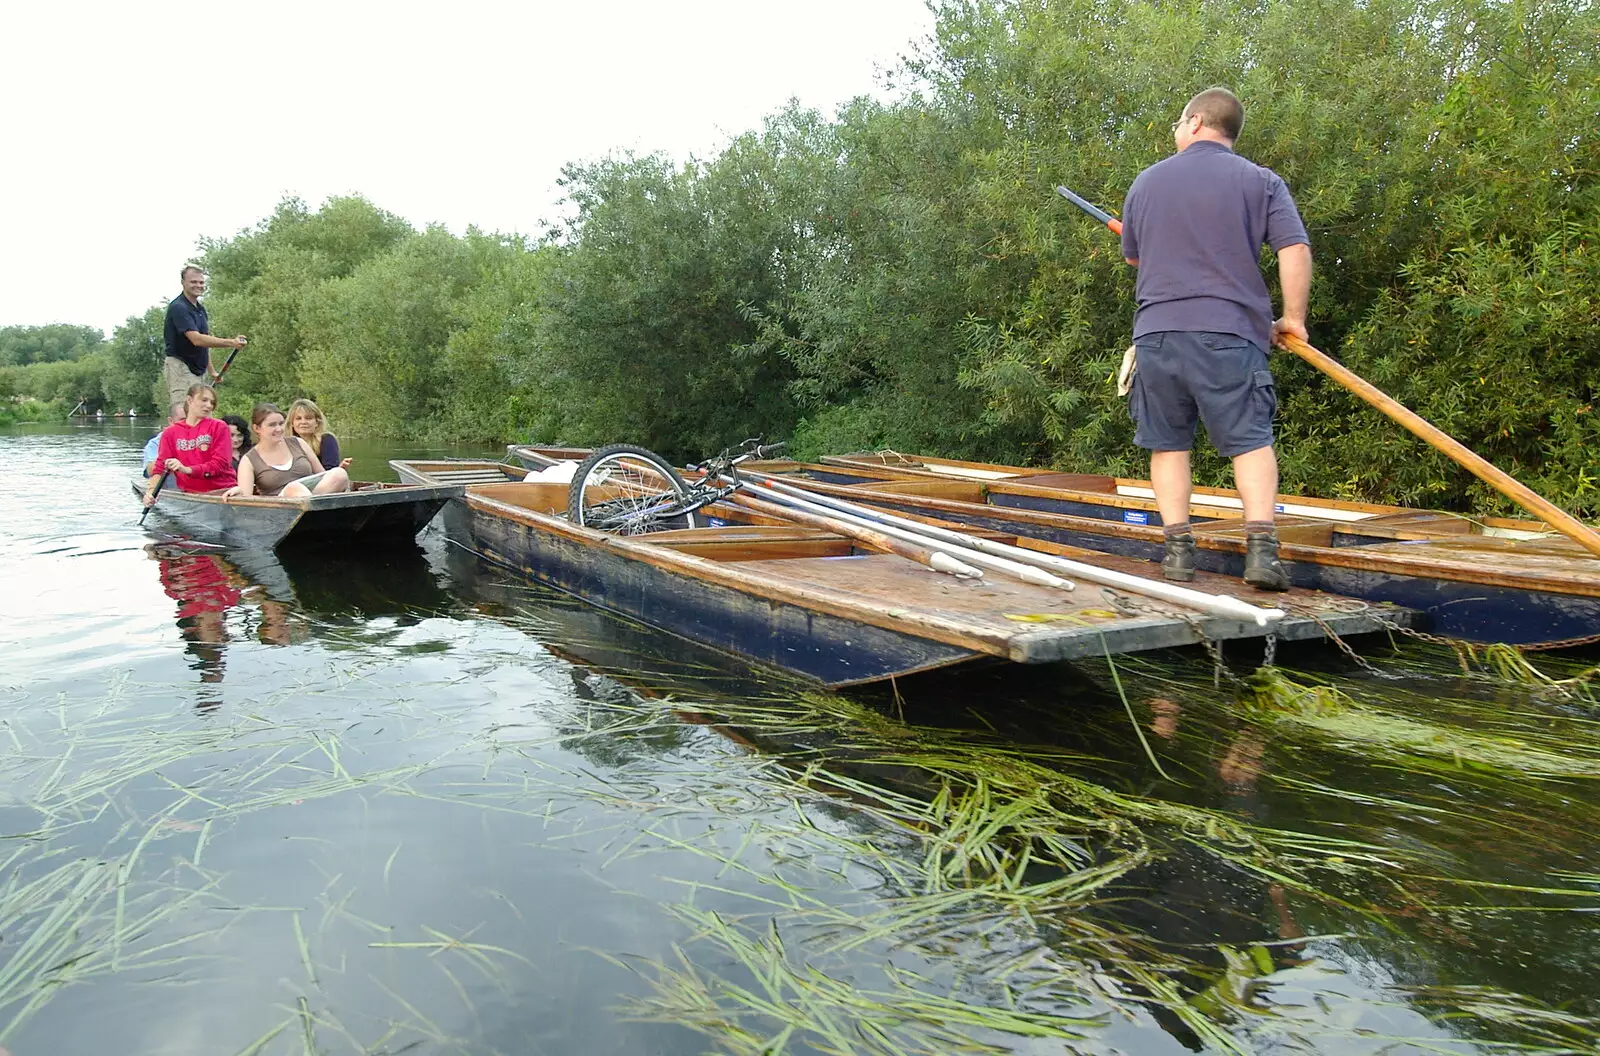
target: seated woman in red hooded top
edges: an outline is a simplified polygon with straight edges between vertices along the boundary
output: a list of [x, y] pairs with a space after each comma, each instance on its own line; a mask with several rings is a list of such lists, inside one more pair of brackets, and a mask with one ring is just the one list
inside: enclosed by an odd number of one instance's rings
[[209, 385], [197, 382], [188, 389], [184, 405], [185, 418], [166, 427], [160, 436], [155, 467], [146, 490], [145, 506], [153, 505], [155, 485], [166, 475], [172, 475], [181, 491], [204, 492], [223, 490], [236, 486], [236, 477], [232, 462], [232, 434], [225, 423], [210, 416], [215, 404], [215, 393]]

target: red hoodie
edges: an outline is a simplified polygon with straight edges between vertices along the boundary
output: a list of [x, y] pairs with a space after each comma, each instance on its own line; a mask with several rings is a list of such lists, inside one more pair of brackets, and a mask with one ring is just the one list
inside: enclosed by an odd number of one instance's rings
[[232, 463], [232, 436], [228, 425], [219, 419], [205, 418], [191, 426], [185, 422], [171, 424], [161, 433], [157, 456], [157, 468], [163, 466], [168, 458], [177, 458], [181, 464], [194, 470], [193, 474], [180, 472], [173, 475], [180, 489], [189, 492], [206, 492], [226, 489], [238, 483]]

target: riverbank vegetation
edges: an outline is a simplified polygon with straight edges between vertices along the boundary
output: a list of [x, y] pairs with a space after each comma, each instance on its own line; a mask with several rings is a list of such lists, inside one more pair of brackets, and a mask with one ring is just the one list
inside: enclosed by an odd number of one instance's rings
[[[1169, 123], [1190, 93], [1215, 82], [1236, 87], [1250, 111], [1240, 152], [1282, 173], [1295, 193], [1318, 255], [1311, 324], [1314, 342], [1488, 458], [1579, 513], [1600, 515], [1600, 480], [1592, 470], [1600, 329], [1600, 195], [1593, 115], [1600, 109], [1600, 12], [1583, 0], [1210, 3], [1194, 10], [1121, 0], [937, 2], [937, 32], [890, 73], [890, 100], [854, 99], [830, 116], [791, 105], [706, 159], [624, 154], [567, 166], [567, 216], [532, 237], [415, 228], [359, 197], [331, 199], [316, 209], [288, 200], [254, 228], [205, 243], [214, 330], [252, 336], [225, 401], [312, 394], [343, 429], [435, 440], [637, 441], [682, 457], [751, 435], [791, 436], [796, 454], [877, 447], [1142, 475], [1145, 466], [1110, 378], [1130, 333], [1133, 278], [1109, 235], [1052, 194], [1058, 182], [1115, 209], [1136, 172], [1170, 152]], [[1498, 512], [1505, 501], [1298, 360], [1276, 356], [1285, 490]], [[110, 342], [107, 379], [156, 376], [149, 315], [131, 317]], [[1199, 468], [1208, 482], [1222, 479], [1223, 463], [1211, 456]]]

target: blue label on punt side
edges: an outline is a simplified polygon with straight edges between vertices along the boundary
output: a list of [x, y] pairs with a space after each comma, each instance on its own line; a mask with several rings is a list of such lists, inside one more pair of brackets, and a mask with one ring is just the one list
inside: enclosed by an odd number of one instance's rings
[[706, 517], [706, 523], [708, 527], [723, 527], [727, 526], [727, 522], [724, 519], [716, 517]]
[[1275, 511], [1280, 513], [1285, 512], [1285, 506], [1282, 504], [1275, 504]]
[[1123, 514], [1124, 523], [1144, 525], [1149, 525], [1149, 512], [1141, 511], [1126, 510]]

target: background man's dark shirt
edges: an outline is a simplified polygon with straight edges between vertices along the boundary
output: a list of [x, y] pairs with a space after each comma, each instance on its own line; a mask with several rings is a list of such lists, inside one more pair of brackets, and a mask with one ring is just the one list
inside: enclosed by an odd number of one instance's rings
[[1134, 338], [1161, 331], [1198, 331], [1235, 334], [1253, 341], [1265, 351], [1271, 344], [1272, 303], [1260, 266], [1260, 246], [1269, 245], [1275, 250], [1310, 240], [1284, 181], [1276, 174], [1241, 157], [1220, 143], [1200, 139], [1142, 172], [1130, 187], [1124, 205], [1122, 242], [1125, 257], [1138, 260]]
[[195, 346], [185, 335], [190, 329], [209, 336], [208, 319], [204, 306], [197, 303], [191, 303], [183, 294], [169, 303], [165, 312], [164, 331], [165, 354], [182, 360], [193, 374], [203, 376], [209, 364], [209, 351], [205, 348]]

